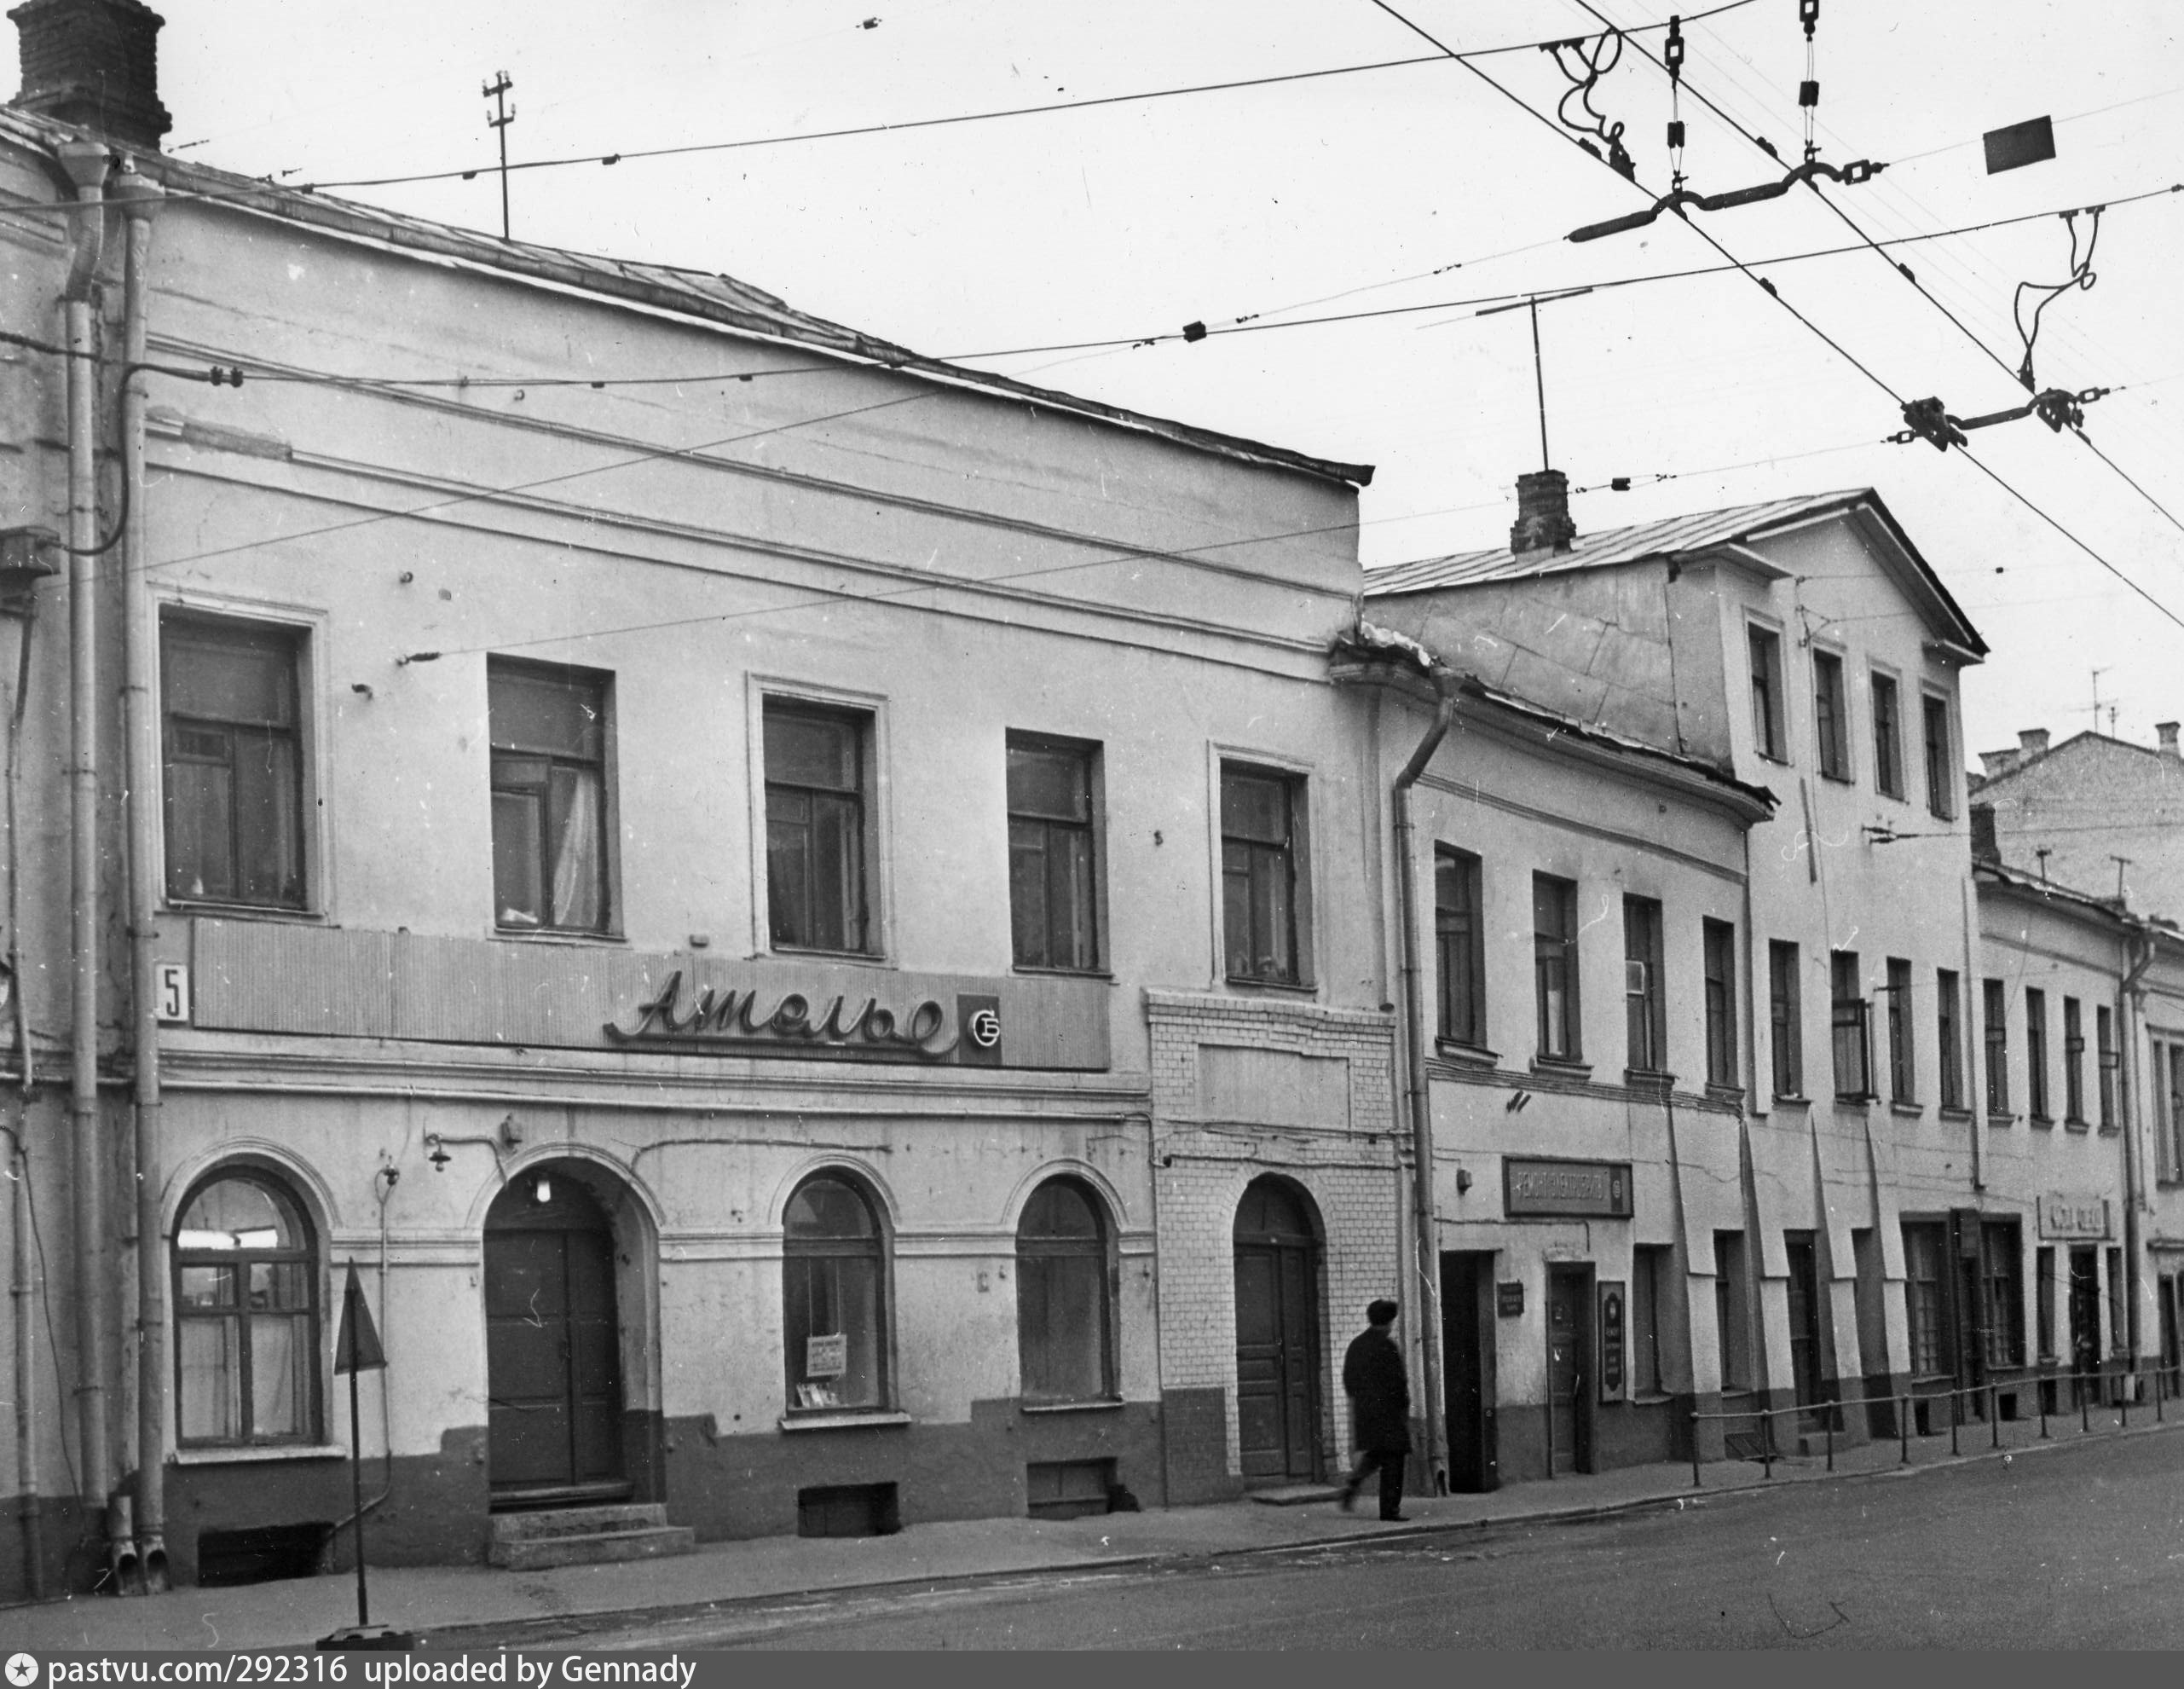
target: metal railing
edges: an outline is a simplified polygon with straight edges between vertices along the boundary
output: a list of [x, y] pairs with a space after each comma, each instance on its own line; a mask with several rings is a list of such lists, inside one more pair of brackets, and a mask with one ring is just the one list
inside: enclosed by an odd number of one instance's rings
[[[2096, 1404], [2118, 1411], [2119, 1429], [2128, 1430], [2130, 1407], [2150, 1397], [2156, 1422], [2165, 1422], [2166, 1401], [2184, 1397], [2184, 1367], [2160, 1364], [2139, 1364], [2085, 1372], [2027, 1374], [2014, 1379], [1899, 1393], [1891, 1397], [1866, 1398], [1868, 1403], [1888, 1401], [1894, 1406], [1901, 1465], [1909, 1465], [1915, 1403], [1948, 1401], [1951, 1455], [1960, 1455], [1967, 1401], [1984, 1397], [1991, 1449], [2002, 1449], [2001, 1396], [2031, 1389], [2037, 1404], [2040, 1440], [2050, 1439], [2049, 1414], [2048, 1390], [2071, 1385], [2081, 1420], [2081, 1434], [2090, 1433], [2091, 1408]], [[1787, 1414], [1816, 1421], [1824, 1440], [1827, 1472], [1835, 1471], [1835, 1421], [1846, 1408], [1862, 1404], [1830, 1400], [1774, 1408], [1754, 1407], [1690, 1414], [1694, 1489], [1703, 1486], [1700, 1425], [1708, 1421], [1759, 1421], [1760, 1448], [1756, 1457], [1771, 1482], [1775, 1461], [1786, 1458], [1776, 1447], [1774, 1420]], [[2141, 1388], [2151, 1379], [2151, 1391]]]

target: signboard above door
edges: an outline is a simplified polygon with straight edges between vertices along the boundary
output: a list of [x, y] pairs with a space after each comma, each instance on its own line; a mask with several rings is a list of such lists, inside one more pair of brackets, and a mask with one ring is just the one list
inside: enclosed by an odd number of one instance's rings
[[1630, 1218], [1632, 1212], [1632, 1180], [1630, 1163], [1508, 1158], [1503, 1163], [1505, 1215], [1510, 1218]]

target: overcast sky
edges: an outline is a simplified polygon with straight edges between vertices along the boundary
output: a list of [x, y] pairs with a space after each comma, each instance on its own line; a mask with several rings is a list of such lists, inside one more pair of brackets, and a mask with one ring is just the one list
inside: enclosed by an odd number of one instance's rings
[[[2070, 229], [2054, 216], [1895, 251], [1963, 329], [1874, 252], [1760, 263], [1858, 238], [1809, 194], [1573, 246], [1571, 228], [1644, 207], [1646, 198], [1457, 62], [1436, 61], [1072, 112], [529, 172], [511, 179], [518, 238], [734, 274], [812, 311], [943, 356], [1253, 322], [1198, 343], [976, 359], [1050, 386], [1378, 469], [1361, 506], [1368, 566], [1505, 541], [1517, 475], [1540, 462], [1528, 317], [1459, 306], [1282, 328], [1294, 319], [1570, 286], [1722, 262], [1702, 227], [1895, 392], [1970, 416], [2023, 402], [2013, 287], [2071, 275]], [[474, 166], [494, 157], [481, 84], [504, 68], [514, 82], [513, 160], [765, 138], [1431, 56], [1436, 49], [1371, 0], [1101, 0], [1099, 5], [988, 0], [387, 1], [338, 9], [273, 0], [159, 0], [164, 94], [182, 157], [299, 183]], [[1574, 500], [1580, 530], [1811, 491], [1876, 486], [1995, 648], [1964, 688], [1972, 750], [2090, 725], [2094, 684], [2128, 739], [2184, 711], [2184, 532], [2079, 442], [2027, 419], [1972, 435], [1978, 458], [2180, 619], [2172, 621], [1956, 454], [1882, 442], [1902, 425], [1893, 398], [1742, 275], [1730, 273], [1607, 290], [1542, 309], [1550, 450], [1575, 488], [1636, 480]], [[1821, 159], [1886, 161], [1886, 173], [1828, 197], [1881, 240], [2121, 200], [2184, 181], [2184, 68], [2172, 5], [2031, 0], [1823, 0], [1816, 41]], [[2040, 386], [2123, 389], [2087, 408], [2086, 434], [2165, 506], [2184, 518], [2184, 314], [2177, 310], [2184, 196], [2163, 194], [2103, 218], [2092, 286], [2055, 299], [2033, 355]], [[1759, 0], [1686, 28], [1686, 173], [1700, 193], [1755, 185], [1782, 171], [1703, 107], [1701, 95], [1797, 161], [1805, 44], [1794, 0]], [[1579, 0], [1390, 0], [1441, 43], [1464, 52], [1600, 31]], [[1645, 188], [1667, 192], [1667, 80], [1638, 49], [1662, 50], [1661, 32], [1634, 36], [1592, 98], [1625, 132]], [[343, 191], [356, 198], [497, 233], [500, 189], [489, 172], [473, 182]], [[1989, 177], [1980, 133], [2042, 114], [2056, 119], [2057, 159]], [[1473, 62], [1540, 113], [1569, 87], [1548, 55], [1528, 49]], [[1619, 25], [1660, 22], [1651, 0], [1592, 0]]]

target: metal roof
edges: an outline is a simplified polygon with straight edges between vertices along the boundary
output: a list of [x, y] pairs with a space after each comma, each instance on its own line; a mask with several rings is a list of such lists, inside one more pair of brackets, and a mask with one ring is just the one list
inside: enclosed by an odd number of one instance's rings
[[298, 188], [286, 188], [111, 140], [12, 107], [0, 107], [0, 136], [46, 152], [60, 139], [87, 136], [131, 157], [139, 171], [175, 194], [348, 234], [695, 317], [748, 333], [1078, 415], [1223, 456], [1280, 466], [1361, 487], [1370, 484], [1373, 467], [1330, 460], [1040, 387], [997, 373], [949, 363], [799, 310], [773, 295], [724, 274], [603, 257], [508, 240]]
[[1534, 552], [1520, 557], [1505, 547], [1411, 561], [1367, 571], [1365, 587], [1369, 595], [1388, 595], [1488, 581], [1506, 581], [1621, 564], [1743, 541], [1778, 525], [1853, 504], [1873, 496], [1869, 489], [1853, 489], [1801, 496], [1676, 517], [1579, 537], [1569, 552]]

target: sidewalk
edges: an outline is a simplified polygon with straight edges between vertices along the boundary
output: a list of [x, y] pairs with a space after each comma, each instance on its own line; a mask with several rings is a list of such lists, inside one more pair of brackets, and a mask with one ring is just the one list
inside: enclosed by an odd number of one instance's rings
[[[1570, 1518], [1753, 1490], [1768, 1484], [1758, 1463], [1708, 1463], [1695, 1491], [1689, 1464], [1660, 1464], [1507, 1486], [1494, 1494], [1406, 1498], [1407, 1525], [1384, 1525], [1373, 1516], [1369, 1496], [1355, 1514], [1343, 1515], [1330, 1501], [1279, 1507], [1251, 1501], [1057, 1521], [1002, 1518], [911, 1525], [893, 1537], [845, 1539], [767, 1538], [708, 1544], [691, 1555], [648, 1562], [514, 1573], [482, 1567], [373, 1568], [368, 1575], [373, 1620], [426, 1634], [428, 1646], [491, 1646], [499, 1634], [517, 1632], [523, 1646], [553, 1646], [557, 1632], [575, 1642], [604, 1615], [656, 1616], [766, 1597], [956, 1578], [1053, 1571], [1218, 1553], [1242, 1553], [1418, 1535], [1445, 1529]], [[0, 1651], [156, 1648], [288, 1651], [355, 1620], [354, 1576], [339, 1575], [230, 1588], [181, 1589], [141, 1599], [86, 1597], [0, 1611]], [[1837, 1449], [1835, 1479], [1910, 1473], [1991, 1457], [1996, 1428], [1975, 1421], [1959, 1432], [1960, 1456], [1950, 1456], [1948, 1435], [1913, 1439], [1908, 1469], [1895, 1440]], [[2113, 1410], [2097, 1409], [2087, 1436], [2075, 1414], [2051, 1421], [2052, 1439], [2040, 1443], [2034, 1420], [1999, 1426], [2002, 1450], [2012, 1455], [2099, 1443], [2184, 1426], [2184, 1420], [2157, 1426], [2150, 1410], [2135, 1410], [2129, 1430], [2120, 1430]], [[1778, 1458], [1775, 1484], [1828, 1480], [1823, 1455]]]

